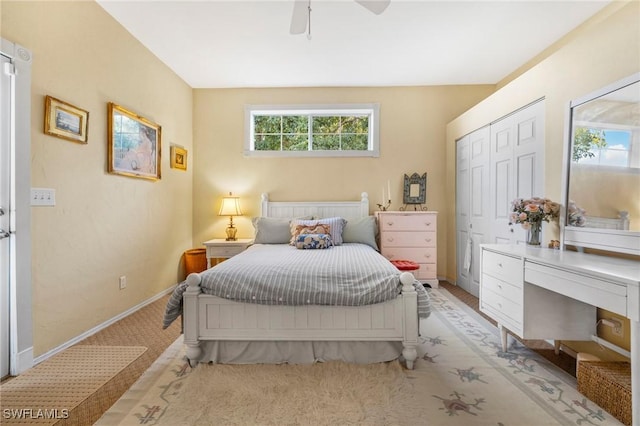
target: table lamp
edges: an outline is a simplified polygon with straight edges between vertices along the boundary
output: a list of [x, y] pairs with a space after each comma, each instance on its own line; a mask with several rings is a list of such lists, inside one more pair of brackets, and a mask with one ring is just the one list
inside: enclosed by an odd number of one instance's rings
[[226, 229], [227, 241], [233, 241], [237, 240], [236, 235], [238, 229], [234, 227], [233, 220], [233, 216], [241, 216], [242, 214], [239, 203], [239, 197], [233, 197], [231, 191], [228, 197], [223, 197], [222, 204], [219, 213], [220, 216], [229, 216], [230, 218], [229, 226]]

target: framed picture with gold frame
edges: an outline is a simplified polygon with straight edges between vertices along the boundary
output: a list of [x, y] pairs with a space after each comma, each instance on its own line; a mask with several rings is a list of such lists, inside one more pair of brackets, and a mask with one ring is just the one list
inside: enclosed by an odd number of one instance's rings
[[83, 144], [88, 144], [88, 126], [89, 112], [63, 101], [47, 95], [45, 98], [45, 111], [44, 132], [49, 135], [55, 136], [59, 138]]
[[161, 178], [161, 126], [139, 115], [113, 103], [108, 103], [108, 173], [152, 180], [157, 180]]
[[179, 146], [173, 145], [170, 148], [170, 167], [173, 168], [185, 171], [187, 170], [187, 150]]

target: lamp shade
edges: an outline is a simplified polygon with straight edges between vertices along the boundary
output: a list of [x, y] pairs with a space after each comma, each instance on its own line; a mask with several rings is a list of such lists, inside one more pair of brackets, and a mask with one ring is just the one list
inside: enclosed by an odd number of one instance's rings
[[219, 213], [220, 216], [239, 216], [243, 214], [240, 208], [239, 201], [239, 197], [233, 197], [229, 196], [223, 198], [221, 207]]

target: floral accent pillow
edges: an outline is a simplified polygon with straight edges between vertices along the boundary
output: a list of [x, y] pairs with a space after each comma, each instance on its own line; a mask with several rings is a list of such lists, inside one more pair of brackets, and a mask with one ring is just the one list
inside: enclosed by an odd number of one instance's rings
[[302, 234], [326, 234], [331, 238], [330, 230], [330, 226], [325, 224], [319, 224], [318, 222], [310, 221], [304, 221], [307, 222], [314, 222], [309, 224], [297, 224], [293, 221], [291, 228], [291, 234], [292, 236], [290, 242], [291, 245], [296, 245], [298, 240], [298, 236]]
[[[291, 222], [292, 236], [294, 233], [295, 227], [299, 225], [314, 225], [321, 224], [329, 226], [329, 232], [333, 245], [341, 245], [343, 242], [343, 230], [347, 222], [346, 220], [340, 217], [332, 217], [328, 218], [322, 218], [311, 220], [295, 220]], [[295, 240], [292, 239], [291, 245], [293, 245]], [[312, 232], [315, 233], [321, 233], [319, 232]]]
[[300, 234], [297, 238], [295, 245], [297, 249], [326, 249], [330, 248], [332, 244], [330, 235], [326, 234]]

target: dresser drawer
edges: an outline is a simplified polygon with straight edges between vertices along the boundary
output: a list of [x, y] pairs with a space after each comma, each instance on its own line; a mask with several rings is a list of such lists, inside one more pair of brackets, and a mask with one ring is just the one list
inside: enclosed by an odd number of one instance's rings
[[522, 259], [496, 253], [486, 250], [482, 250], [482, 273], [487, 274], [512, 284], [520, 286], [522, 285], [523, 269]]
[[422, 280], [433, 279], [437, 279], [437, 266], [434, 264], [419, 264], [419, 269], [415, 271], [412, 271], [417, 279]]
[[523, 298], [523, 287], [515, 286], [483, 273], [481, 285], [483, 289], [490, 290], [491, 292], [501, 296], [506, 299], [518, 304], [522, 304]]
[[437, 248], [399, 248], [391, 247], [387, 248], [383, 247], [381, 251], [382, 255], [390, 260], [409, 260], [421, 264], [433, 264], [437, 263]]
[[436, 216], [432, 214], [403, 214], [384, 214], [379, 216], [379, 226], [382, 231], [436, 231], [437, 225], [436, 220]]
[[383, 234], [380, 242], [383, 247], [436, 247], [436, 232], [406, 232], [388, 231]]

